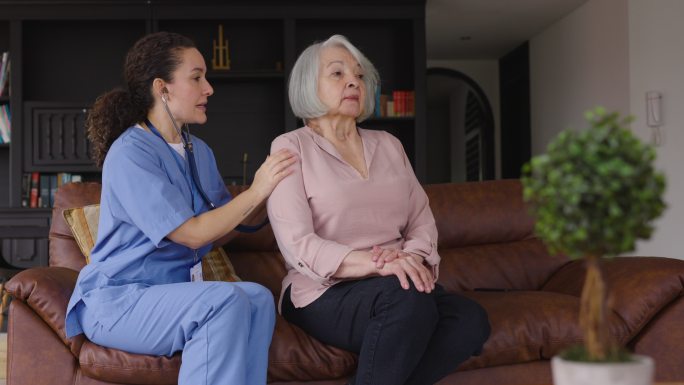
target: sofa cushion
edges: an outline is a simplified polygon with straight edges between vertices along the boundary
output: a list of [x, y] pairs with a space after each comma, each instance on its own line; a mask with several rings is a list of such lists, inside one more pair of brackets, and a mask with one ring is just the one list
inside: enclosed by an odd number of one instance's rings
[[89, 182], [87, 183], [70, 183], [63, 185], [56, 191], [52, 213], [52, 219], [49, 234], [49, 265], [53, 266], [66, 267], [78, 271], [85, 266], [86, 260], [77, 243], [69, 226], [65, 220], [62, 211], [69, 208], [85, 206], [100, 203], [100, 198], [101, 186], [99, 183]]
[[81, 349], [79, 359], [80, 366], [83, 373], [92, 378], [108, 382], [127, 384], [138, 384], [142, 385], [151, 384], [176, 384], [182, 357], [178, 354], [171, 357], [142, 355], [128, 353], [115, 349], [106, 348], [86, 340]]
[[282, 316], [277, 315], [274, 336], [269, 351], [268, 381], [313, 381], [348, 377], [355, 371], [357, 364], [357, 356], [347, 351], [324, 344], [315, 339], [296, 326], [287, 322]]
[[[460, 366], [458, 370], [463, 370], [520, 363], [541, 360], [548, 360], [568, 346], [581, 343], [582, 334], [578, 324], [580, 298], [575, 296], [557, 293], [538, 291], [488, 291], [486, 292], [464, 292], [463, 294], [481, 304], [488, 312], [492, 333], [485, 344], [481, 355], [473, 357]], [[625, 335], [627, 329], [618, 315], [610, 312], [607, 316], [610, 333], [618, 338]]]
[[[627, 330], [616, 341], [621, 344], [625, 344], [640, 333], [647, 324], [668, 305], [684, 294], [684, 265], [680, 260], [660, 257], [616, 257], [612, 259], [604, 259], [601, 265], [608, 298], [606, 302], [607, 308], [613, 313], [618, 315]], [[552, 276], [548, 282], [544, 285], [543, 290], [580, 297], [586, 271], [584, 261], [579, 260], [565, 266]]]
[[95, 244], [97, 237], [97, 233], [99, 220], [100, 204], [94, 204], [90, 205], [64, 209], [62, 213], [64, 218], [72, 233], [81, 251], [85, 257], [86, 263], [90, 263], [90, 254]]
[[[459, 368], [463, 370], [548, 359], [570, 345], [581, 343], [583, 339], [579, 324], [579, 306], [585, 272], [584, 264], [582, 260], [569, 262], [552, 275], [539, 291], [467, 291], [463, 294], [477, 301], [487, 310], [492, 328], [492, 333], [485, 345], [481, 356], [471, 358]], [[608, 294], [606, 318], [609, 332], [613, 341], [624, 347], [637, 336], [649, 322], [671, 303], [684, 294], [684, 265], [679, 260], [653, 257], [617, 257], [603, 263], [602, 268]]]
[[240, 277], [236, 273], [233, 265], [228, 255], [222, 247], [216, 246], [210, 250], [207, 254], [202, 257], [202, 273], [204, 281], [216, 281], [237, 282], [241, 281]]

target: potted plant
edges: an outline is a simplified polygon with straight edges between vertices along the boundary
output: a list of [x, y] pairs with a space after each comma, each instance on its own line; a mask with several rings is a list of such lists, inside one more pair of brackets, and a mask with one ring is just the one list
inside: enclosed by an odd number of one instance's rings
[[[535, 157], [523, 167], [522, 181], [524, 198], [536, 219], [535, 232], [552, 253], [560, 253], [574, 259], [584, 258], [586, 265], [586, 276], [581, 297], [579, 322], [584, 336], [584, 346], [569, 348], [551, 360], [555, 385], [578, 384], [651, 384], [653, 379], [653, 363], [650, 358], [631, 354], [611, 341], [605, 320], [606, 291], [600, 268], [601, 258], [613, 256], [634, 250], [637, 239], [649, 239], [653, 230], [652, 222], [664, 211], [665, 205], [662, 199], [665, 186], [665, 177], [654, 169], [655, 150], [635, 137], [628, 128], [631, 117], [623, 118], [617, 113], [607, 113], [605, 109], [599, 107], [585, 114], [590, 128], [581, 131], [563, 130], [549, 145], [546, 153]], [[605, 371], [614, 366], [619, 373], [605, 375], [594, 371]], [[616, 382], [617, 378], [628, 378], [639, 382]], [[637, 374], [629, 372], [636, 366]]]

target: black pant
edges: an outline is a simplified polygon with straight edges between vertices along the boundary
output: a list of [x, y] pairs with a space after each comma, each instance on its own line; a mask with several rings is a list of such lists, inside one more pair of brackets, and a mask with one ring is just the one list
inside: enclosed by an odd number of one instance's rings
[[353, 384], [374, 385], [433, 384], [455, 370], [458, 365], [473, 355], [479, 353], [490, 332], [487, 314], [479, 304], [465, 297], [447, 293], [439, 284], [431, 294], [420, 293], [413, 286], [408, 290], [403, 289], [395, 276], [387, 276], [339, 283], [330, 288], [317, 300], [303, 308], [294, 308], [290, 298], [290, 287], [286, 290], [282, 305], [282, 313], [285, 318], [322, 342], [359, 354], [359, 363]]

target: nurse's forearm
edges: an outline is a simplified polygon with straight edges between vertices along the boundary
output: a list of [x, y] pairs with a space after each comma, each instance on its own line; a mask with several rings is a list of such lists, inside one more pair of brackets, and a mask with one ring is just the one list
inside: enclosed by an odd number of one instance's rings
[[227, 204], [206, 212], [198, 216], [191, 218], [176, 229], [166, 237], [175, 242], [194, 249], [198, 249], [219, 239], [227, 234], [231, 231], [246, 218], [264, 201], [265, 197], [250, 188], [237, 196]]

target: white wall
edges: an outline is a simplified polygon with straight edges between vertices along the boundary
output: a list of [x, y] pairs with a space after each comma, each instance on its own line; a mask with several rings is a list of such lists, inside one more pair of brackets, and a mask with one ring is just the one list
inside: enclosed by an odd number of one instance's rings
[[494, 117], [495, 131], [495, 172], [496, 178], [500, 178], [501, 174], [500, 155], [500, 106], [499, 83], [498, 60], [428, 60], [427, 64], [427, 68], [445, 68], [459, 71], [473, 79], [483, 90], [490, 103]]
[[627, 0], [591, 0], [530, 40], [530, 72], [532, 155], [545, 151], [547, 145], [559, 132], [568, 127], [580, 129], [585, 127], [584, 112], [599, 104], [609, 109], [628, 113], [630, 108], [629, 88], [628, 17]]
[[658, 156], [657, 167], [666, 174], [668, 186], [665, 197], [669, 206], [662, 218], [658, 220], [656, 231], [651, 240], [640, 242], [634, 254], [672, 257], [684, 259], [684, 145], [684, 31], [684, 0], [589, 0], [586, 4], [535, 37], [530, 41], [531, 94], [533, 154], [543, 153], [547, 144], [558, 132], [567, 127], [585, 128], [583, 112], [595, 105], [603, 105], [609, 109], [632, 114], [637, 118], [631, 128], [643, 139], [650, 141], [652, 132], [645, 124], [645, 92], [653, 90], [663, 92], [663, 142], [657, 149]]
[[669, 256], [684, 259], [684, 23], [684, 0], [629, 0], [629, 37], [630, 91], [631, 113], [637, 118], [633, 126], [636, 133], [644, 140], [652, 140], [652, 131], [646, 126], [645, 111], [645, 92], [650, 91], [659, 91], [663, 94], [662, 107], [664, 124], [661, 128], [662, 142], [657, 148], [657, 167], [666, 174], [667, 182], [665, 199], [669, 206], [662, 217], [657, 223], [657, 230], [651, 240], [640, 243], [636, 254], [647, 255]]

